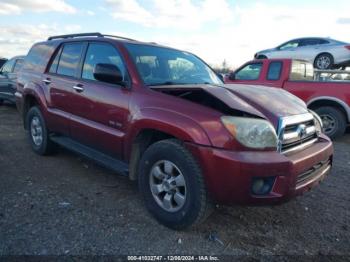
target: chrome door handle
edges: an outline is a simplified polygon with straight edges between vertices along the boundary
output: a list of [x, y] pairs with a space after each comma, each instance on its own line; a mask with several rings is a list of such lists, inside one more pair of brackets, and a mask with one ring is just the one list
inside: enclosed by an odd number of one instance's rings
[[83, 86], [77, 85], [75, 85], [74, 87], [73, 85], [73, 89], [77, 90], [76, 91], [80, 92], [84, 91], [84, 90]]
[[48, 85], [49, 83], [50, 85], [51, 81], [50, 79], [45, 79], [41, 81]]

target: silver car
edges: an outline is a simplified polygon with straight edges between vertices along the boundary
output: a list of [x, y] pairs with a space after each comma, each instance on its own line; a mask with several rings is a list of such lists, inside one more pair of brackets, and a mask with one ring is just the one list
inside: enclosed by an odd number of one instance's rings
[[286, 58], [299, 59], [306, 60], [313, 63], [314, 67], [318, 69], [330, 69], [344, 67], [350, 65], [350, 44], [328, 38], [321, 38], [312, 37], [308, 38], [304, 38], [294, 39], [284, 43], [275, 48], [264, 50], [257, 53], [253, 56], [257, 59], [276, 58]]

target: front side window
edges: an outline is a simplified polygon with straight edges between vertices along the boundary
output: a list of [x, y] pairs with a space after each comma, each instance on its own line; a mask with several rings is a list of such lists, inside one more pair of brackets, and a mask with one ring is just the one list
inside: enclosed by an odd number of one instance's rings
[[15, 65], [13, 72], [17, 73], [15, 72], [17, 72], [22, 68], [23, 64], [23, 59], [17, 59]]
[[280, 50], [284, 50], [296, 48], [299, 46], [299, 41], [297, 40], [293, 40], [295, 41], [291, 41], [284, 44], [279, 47]]
[[66, 76], [74, 77], [77, 75], [79, 68], [78, 68], [80, 60], [83, 47], [83, 43], [72, 43], [70, 44], [65, 44], [63, 47], [62, 53], [60, 57], [59, 62], [57, 69], [57, 74], [63, 75]]
[[111, 64], [117, 66], [120, 70], [125, 79], [126, 74], [126, 70], [121, 57], [117, 50], [112, 46], [108, 44], [95, 43], [91, 43], [88, 48], [85, 59], [83, 68], [82, 77], [84, 79], [95, 80], [93, 73], [95, 66], [100, 63], [107, 64]]
[[282, 69], [282, 62], [278, 61], [274, 62], [271, 62], [269, 65], [267, 77], [267, 80], [279, 80], [280, 78], [281, 73]]
[[262, 63], [254, 63], [245, 66], [235, 73], [235, 79], [240, 80], [256, 80], [259, 78], [262, 68]]
[[172, 85], [177, 84], [181, 85], [190, 84], [222, 84], [222, 81], [217, 76], [213, 70], [197, 57], [189, 53], [169, 48], [138, 44], [125, 44], [138, 70], [140, 76], [146, 85]]
[[1, 70], [2, 73], [11, 73], [13, 69], [14, 65], [16, 61], [15, 59], [10, 59], [10, 60], [6, 62], [3, 66]]

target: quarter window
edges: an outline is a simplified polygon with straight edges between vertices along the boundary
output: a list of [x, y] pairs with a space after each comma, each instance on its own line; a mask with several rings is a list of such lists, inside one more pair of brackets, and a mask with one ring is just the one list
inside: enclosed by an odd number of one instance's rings
[[267, 80], [279, 80], [280, 78], [282, 67], [282, 62], [278, 61], [279, 62], [271, 62], [269, 65], [267, 77]]
[[78, 67], [79, 65], [80, 60], [83, 47], [83, 43], [72, 43], [70, 44], [65, 44], [63, 48], [62, 54], [61, 54], [57, 70], [57, 74], [63, 75], [66, 76], [74, 77], [76, 76], [79, 69]]
[[256, 80], [259, 78], [261, 71], [262, 67], [262, 63], [253, 63], [255, 64], [250, 64], [245, 66], [241, 69], [235, 74], [235, 78], [238, 80]]
[[92, 43], [89, 45], [87, 53], [85, 59], [83, 68], [82, 77], [84, 79], [92, 80], [96, 80], [94, 77], [93, 72], [96, 65], [100, 63], [116, 65], [119, 68], [123, 75], [125, 81], [126, 70], [120, 55], [116, 49], [112, 46], [108, 44]]

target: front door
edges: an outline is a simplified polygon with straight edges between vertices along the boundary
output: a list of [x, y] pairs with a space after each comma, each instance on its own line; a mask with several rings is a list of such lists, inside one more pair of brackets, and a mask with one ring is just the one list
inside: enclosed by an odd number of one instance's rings
[[120, 85], [106, 83], [98, 81], [94, 77], [93, 71], [95, 66], [100, 63], [107, 64], [112, 64], [118, 67], [124, 75], [125, 80], [127, 80], [126, 70], [120, 54], [116, 48], [110, 44], [99, 42], [90, 42], [87, 46], [86, 53], [82, 67], [81, 78], [74, 83], [74, 93], [71, 97], [71, 105], [72, 111], [70, 131], [72, 138], [106, 153], [114, 157], [121, 158], [123, 150], [123, 141], [127, 126], [126, 126], [129, 113], [128, 107], [130, 95], [130, 90]]

